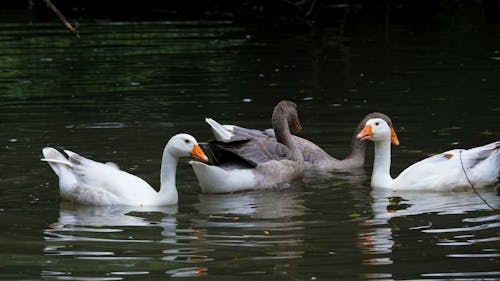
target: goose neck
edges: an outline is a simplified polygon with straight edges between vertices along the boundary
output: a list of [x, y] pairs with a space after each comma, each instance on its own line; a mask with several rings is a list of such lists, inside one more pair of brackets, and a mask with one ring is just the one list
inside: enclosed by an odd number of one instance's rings
[[356, 139], [356, 135], [355, 135], [351, 143], [351, 152], [349, 156], [346, 158], [358, 160], [364, 163], [366, 147], [366, 142], [364, 141], [360, 141]]
[[294, 159], [300, 162], [303, 162], [303, 157], [302, 153], [297, 146], [293, 140], [293, 136], [291, 135], [289, 125], [285, 117], [280, 115], [279, 117], [273, 116], [273, 128], [275, 132], [276, 140], [281, 143], [285, 145], [291, 152]]
[[163, 198], [171, 200], [172, 197], [177, 197], [176, 180], [176, 170], [178, 158], [171, 154], [168, 149], [167, 145], [164, 150], [162, 159], [160, 177], [160, 184], [161, 184], [159, 192], [161, 198]]
[[391, 155], [391, 145], [390, 141], [383, 141], [379, 142], [375, 142], [375, 147], [374, 162], [371, 183], [373, 187], [383, 187], [387, 188], [391, 186], [394, 181], [390, 175]]

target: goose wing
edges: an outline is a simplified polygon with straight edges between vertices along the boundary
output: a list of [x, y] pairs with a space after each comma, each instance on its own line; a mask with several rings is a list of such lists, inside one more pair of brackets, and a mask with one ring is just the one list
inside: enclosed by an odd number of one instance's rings
[[85, 186], [88, 188], [96, 188], [105, 190], [119, 197], [126, 197], [129, 195], [134, 196], [140, 193], [148, 192], [154, 189], [146, 182], [138, 177], [118, 169], [111, 165], [102, 163], [83, 157], [76, 153], [66, 150], [65, 151], [69, 157], [68, 159], [72, 166], [73, 172], [81, 186]]
[[272, 139], [266, 138], [251, 138], [253, 139], [242, 141], [237, 141], [228, 143], [224, 142], [216, 141], [209, 142], [208, 146], [213, 158], [217, 165], [222, 165], [228, 162], [238, 162], [249, 167], [254, 167], [259, 164], [273, 160], [278, 160], [287, 159], [289, 156], [289, 149], [281, 143], [279, 143]]

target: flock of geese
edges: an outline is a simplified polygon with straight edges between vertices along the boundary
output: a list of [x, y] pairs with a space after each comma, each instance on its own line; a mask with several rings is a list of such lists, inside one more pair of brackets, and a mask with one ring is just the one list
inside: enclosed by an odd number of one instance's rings
[[372, 188], [384, 188], [398, 190], [446, 191], [493, 186], [498, 183], [500, 172], [500, 141], [470, 149], [455, 149], [429, 157], [408, 167], [393, 179], [390, 174], [391, 156], [391, 143], [399, 146], [399, 141], [390, 118], [382, 113], [370, 113], [362, 119], [352, 139], [352, 153], [342, 161], [332, 157], [314, 143], [291, 133], [291, 129], [297, 132], [301, 130], [296, 104], [290, 101], [281, 101], [275, 107], [272, 116], [272, 129], [263, 131], [230, 125], [222, 125], [209, 117], [205, 120], [211, 127], [216, 140], [208, 142], [203, 150], [193, 136], [186, 134], [177, 134], [170, 139], [164, 148], [161, 167], [161, 185], [158, 192], [141, 178], [121, 170], [113, 163], [101, 163], [88, 159], [68, 150], [64, 150], [67, 156], [50, 147], [43, 148], [43, 161], [47, 162], [59, 178], [60, 194], [63, 200], [71, 201], [77, 204], [100, 205], [156, 206], [177, 204], [178, 200], [175, 178], [178, 159], [182, 157], [194, 157], [201, 161], [190, 161], [202, 191], [208, 193], [222, 193], [261, 189], [269, 189], [301, 178], [306, 170], [332, 171], [337, 170], [347, 171], [364, 167], [366, 139], [374, 142], [375, 153], [371, 184]]

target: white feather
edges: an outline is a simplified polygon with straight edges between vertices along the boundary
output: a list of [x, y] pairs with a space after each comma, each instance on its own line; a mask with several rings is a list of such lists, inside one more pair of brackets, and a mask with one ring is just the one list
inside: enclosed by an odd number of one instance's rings
[[234, 135], [231, 131], [231, 126], [226, 125], [222, 125], [213, 119], [211, 118], [205, 118], [205, 123], [209, 124], [216, 139], [220, 141], [229, 141]]

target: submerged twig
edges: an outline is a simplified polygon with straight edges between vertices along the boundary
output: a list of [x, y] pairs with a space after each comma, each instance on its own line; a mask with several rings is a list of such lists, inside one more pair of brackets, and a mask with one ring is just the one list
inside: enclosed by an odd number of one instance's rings
[[74, 33], [77, 38], [79, 38], [79, 32], [68, 22], [63, 14], [59, 11], [55, 5], [54, 6], [50, 0], [44, 0], [44, 1], [47, 5], [57, 16], [67, 29], [68, 29], [73, 33]]

